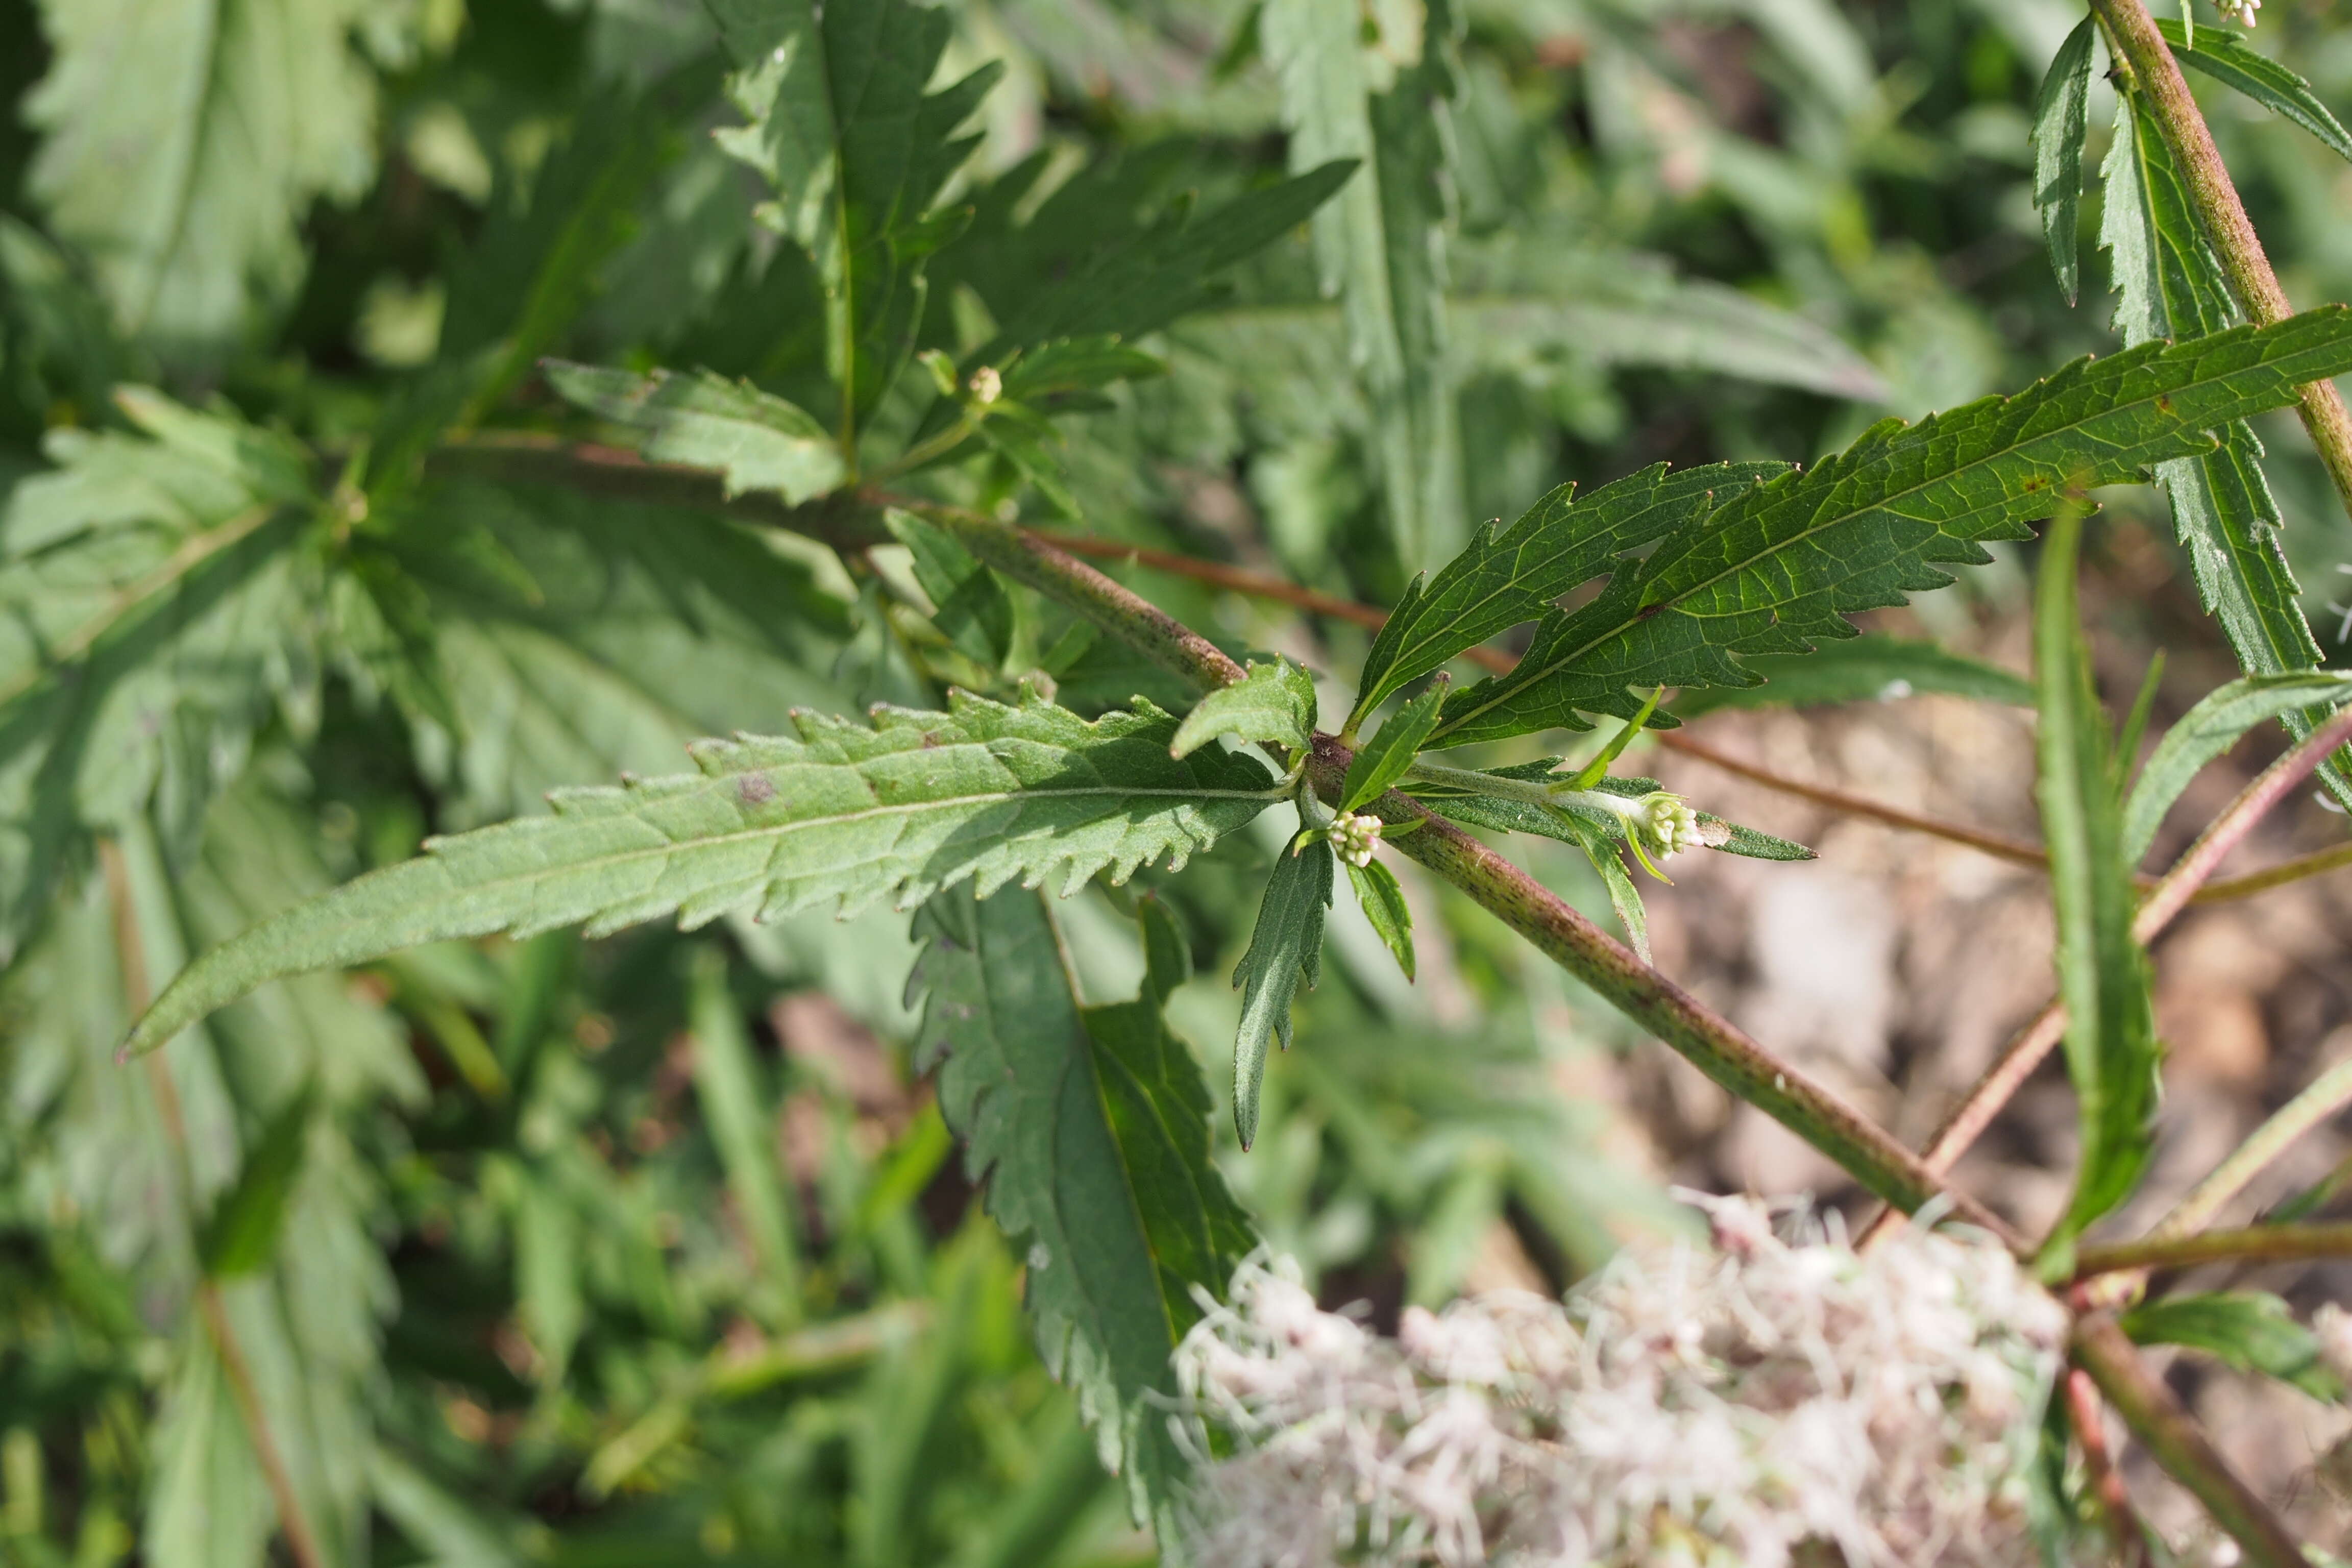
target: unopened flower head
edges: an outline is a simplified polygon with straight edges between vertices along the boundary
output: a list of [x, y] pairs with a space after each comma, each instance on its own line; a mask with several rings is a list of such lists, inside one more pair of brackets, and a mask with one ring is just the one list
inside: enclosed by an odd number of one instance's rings
[[1342, 811], [1335, 818], [1330, 828], [1330, 840], [1335, 851], [1342, 860], [1359, 868], [1370, 866], [1373, 849], [1380, 843], [1383, 822], [1376, 816]]
[[1645, 846], [1662, 858], [1700, 846], [1701, 840], [1698, 817], [1683, 796], [1660, 790], [1638, 798], [1629, 827], [1641, 835]]
[[1396, 1340], [1379, 1338], [1350, 1316], [1319, 1311], [1290, 1264], [1254, 1258], [1181, 1345], [1176, 1363], [1198, 1468], [1191, 1555], [1223, 1568], [1316, 1568], [1351, 1563], [1627, 1568], [1655, 1563], [1773, 1568], [1816, 1561], [1945, 1567], [2022, 1562], [2034, 1555], [2025, 1507], [2040, 1411], [2064, 1342], [2065, 1313], [1995, 1244], [1912, 1227], [1866, 1258], [1801, 1220], [1794, 1234], [1752, 1200], [1707, 1200], [1713, 1243], [1622, 1255], [1565, 1304], [1524, 1292], [1491, 1294], [1404, 1314]]
[[2218, 7], [2224, 17], [2235, 20], [2247, 28], [2254, 27], [2262, 0], [2217, 0]]
[[1003, 380], [1000, 373], [992, 366], [983, 365], [975, 370], [969, 378], [969, 388], [973, 401], [983, 407], [992, 405], [1003, 395]]

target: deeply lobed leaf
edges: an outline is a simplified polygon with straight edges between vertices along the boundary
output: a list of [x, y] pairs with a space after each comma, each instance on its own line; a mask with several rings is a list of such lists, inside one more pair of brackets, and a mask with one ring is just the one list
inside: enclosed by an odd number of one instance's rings
[[1264, 768], [1245, 756], [1218, 752], [1180, 761], [1167, 755], [1175, 720], [1150, 707], [1087, 722], [1030, 694], [1016, 707], [956, 693], [946, 714], [877, 708], [873, 727], [818, 714], [798, 717], [795, 734], [705, 742], [690, 749], [699, 773], [553, 794], [554, 813], [428, 842], [425, 856], [360, 878], [207, 953], [181, 975], [134, 1029], [125, 1049], [143, 1050], [265, 981], [316, 968], [354, 963], [424, 942], [507, 931], [520, 935], [583, 921], [594, 934], [675, 911], [688, 928], [738, 910], [771, 917], [825, 902], [848, 914], [887, 896], [905, 904], [971, 878], [984, 894], [1015, 878], [1071, 890], [1101, 869], [1118, 880], [1165, 855], [1176, 865], [1260, 812], [1271, 798]]
[[2107, 359], [2082, 359], [2018, 395], [1987, 398], [1913, 425], [1883, 421], [1842, 455], [1755, 488], [1668, 535], [1644, 561], [1621, 568], [1591, 605], [1547, 617], [1517, 668], [1455, 694], [1435, 738], [1453, 746], [1553, 728], [1589, 728], [1583, 711], [1632, 715], [1640, 706], [1632, 688], [1755, 684], [1738, 655], [1808, 651], [1816, 639], [1854, 636], [1846, 614], [1901, 602], [1906, 594], [1948, 584], [1945, 563], [1981, 563], [1981, 541], [2025, 537], [2062, 488], [2131, 481], [2154, 464], [2213, 449], [2213, 428], [2292, 401], [2298, 385], [2352, 368], [2352, 312], [2331, 305], [2265, 328], [2244, 327], [2176, 344], [2147, 343]]

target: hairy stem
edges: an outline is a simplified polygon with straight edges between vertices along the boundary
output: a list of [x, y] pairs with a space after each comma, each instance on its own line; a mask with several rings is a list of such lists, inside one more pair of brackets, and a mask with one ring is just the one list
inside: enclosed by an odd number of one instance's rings
[[2347, 1061], [2323, 1074], [2267, 1120], [2185, 1197], [2150, 1233], [2150, 1240], [2176, 1237], [2200, 1230], [2292, 1143], [2352, 1103], [2352, 1061]]
[[2225, 1462], [2194, 1419], [2184, 1410], [2163, 1382], [2151, 1373], [2113, 1315], [2103, 1311], [2085, 1314], [2076, 1321], [2071, 1351], [2075, 1363], [2087, 1372], [2135, 1436], [2166, 1471], [2196, 1496], [2255, 1568], [2305, 1568], [2301, 1546], [2271, 1510]]
[[[1763, 1110], [1837, 1162], [1866, 1188], [1907, 1213], [1940, 1194], [1958, 1215], [2014, 1244], [2014, 1234], [1982, 1205], [1944, 1187], [1899, 1142], [1792, 1066], [1782, 1061], [1612, 939], [1522, 869], [1404, 795], [1391, 790], [1373, 808], [1386, 823], [1420, 825], [1396, 847], [1457, 887], [1730, 1091]], [[923, 514], [950, 530], [977, 558], [1071, 607], [1199, 687], [1213, 689], [1243, 680], [1244, 670], [1205, 639], [1088, 565], [1008, 524], [957, 508], [926, 508]], [[1319, 796], [1337, 802], [1353, 755], [1334, 738], [1318, 733], [1306, 772]]]
[[2221, 1261], [2304, 1261], [2352, 1256], [2352, 1224], [2261, 1226], [2187, 1235], [2154, 1236], [2138, 1240], [2083, 1247], [2076, 1255], [2076, 1280], [2130, 1272], [2137, 1275]]
[[[2217, 258], [2249, 321], [2267, 326], [2294, 314], [2180, 68], [2142, 0], [2092, 0], [2092, 5], [2154, 112], [2167, 146], [2182, 174]], [[2298, 412], [2347, 510], [2352, 515], [2352, 417], [2331, 382], [2305, 384], [2298, 393]]]
[[2107, 1440], [2104, 1410], [2095, 1381], [2079, 1367], [2069, 1367], [2064, 1373], [2063, 1392], [2075, 1436], [2084, 1457], [2086, 1478], [2098, 1500], [2117, 1549], [2118, 1568], [2140, 1568], [2146, 1562], [2146, 1543]]

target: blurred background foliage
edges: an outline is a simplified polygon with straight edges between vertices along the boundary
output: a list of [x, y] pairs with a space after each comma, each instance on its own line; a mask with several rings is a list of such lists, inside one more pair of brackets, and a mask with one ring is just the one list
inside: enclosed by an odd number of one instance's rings
[[[9, 911], [0, 991], [0, 1561], [27, 1566], [304, 1564], [1112, 1563], [1153, 1556], [1020, 1316], [1021, 1266], [981, 1213], [926, 1086], [908, 1071], [903, 917], [443, 947], [270, 989], [142, 1064], [110, 1062], [126, 1018], [184, 956], [322, 886], [411, 853], [425, 834], [529, 810], [549, 786], [674, 768], [693, 734], [779, 727], [790, 707], [935, 700], [952, 654], [911, 648], [877, 578], [688, 513], [449, 482], [352, 528], [399, 590], [240, 660], [188, 648], [174, 677], [209, 696], [203, 727], [84, 737], [117, 800], [32, 906]], [[1383, 255], [1389, 320], [1361, 321], [1364, 256], [1317, 235], [1365, 218], [1355, 186], [1306, 229], [1237, 268], [1226, 294], [1150, 339], [1171, 374], [1114, 389], [1067, 447], [1067, 489], [1084, 528], [1385, 603], [1415, 570], [1565, 478], [1591, 486], [1654, 461], [1814, 458], [1878, 417], [1949, 406], [2115, 342], [2095, 282], [2071, 310], [2051, 283], [2028, 187], [2027, 107], [2077, 8], [2062, 0], [960, 0], [944, 76], [1003, 60], [959, 196], [975, 216], [931, 269], [940, 336], [970, 342], [1054, 279], [1103, 212], [1214, 202], [1351, 148], [1299, 75], [1319, 69], [1439, 102], [1387, 195], [1422, 215]], [[753, 217], [759, 190], [708, 134], [726, 123], [712, 26], [693, 0], [0, 0], [0, 397], [1, 689], [14, 701], [57, 603], [107, 587], [41, 580], [23, 563], [61, 459], [130, 431], [129, 381], [346, 453], [453, 357], [539, 310], [541, 349], [613, 364], [700, 364], [800, 395], [808, 286]], [[1297, 1256], [1330, 1300], [1437, 1301], [1469, 1285], [1569, 1283], [1627, 1237], [1679, 1223], [1591, 1069], [1633, 1042], [1555, 971], [1444, 889], [1416, 881], [1423, 976], [1408, 987], [1352, 906], [1268, 1092], [1259, 1145], [1219, 1158], [1271, 1243]], [[2216, 93], [2208, 110], [2294, 299], [2352, 296], [2345, 168], [2309, 138]], [[1220, 1084], [1237, 1005], [1226, 986], [1275, 838], [1239, 835], [1164, 893], [1199, 961], [1170, 1014]], [[2352, 541], [2298, 435], [2274, 428], [2273, 468], [2314, 626], [2340, 658]], [[1364, 635], [1138, 570], [1137, 584], [1194, 625], [1347, 675]], [[196, 416], [130, 484], [203, 523], [231, 516], [261, 461]], [[2352, 38], [2323, 0], [2273, 0], [2259, 37], [2338, 104], [2352, 99]], [[1132, 995], [1143, 968], [1123, 895], [1090, 889], [1062, 913], [1090, 998]], [[396, 645], [404, 612], [431, 625], [446, 689], [410, 693], [354, 628]], [[1100, 649], [1059, 661], [1064, 701], [1116, 702], [1158, 678]], [[7, 857], [55, 781], [0, 732]], [[1564, 846], [1531, 847], [1534, 868], [1591, 909], [1607, 900]], [[524, 362], [483, 412], [550, 413]], [[564, 246], [589, 258], [552, 294], [531, 268]], [[1990, 571], [1963, 592], [1999, 602], [2020, 578]], [[2169, 537], [2151, 490], [2121, 500]]]

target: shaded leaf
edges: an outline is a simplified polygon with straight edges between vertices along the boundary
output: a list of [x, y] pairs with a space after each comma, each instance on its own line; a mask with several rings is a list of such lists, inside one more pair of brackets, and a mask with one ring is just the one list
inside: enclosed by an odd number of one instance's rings
[[2079, 294], [2078, 232], [2083, 180], [2082, 156], [2086, 132], [2086, 110], [2095, 24], [2086, 16], [2067, 37], [2048, 69], [2037, 96], [2032, 136], [2034, 157], [2033, 199], [2042, 215], [2046, 248], [2063, 297], [2072, 306]]
[[1745, 668], [1764, 680], [1752, 688], [1706, 688], [1674, 701], [1674, 714], [1685, 720], [1721, 708], [1795, 707], [1867, 700], [1885, 700], [1926, 693], [1938, 693], [2019, 706], [2032, 706], [2034, 699], [2032, 683], [1999, 667], [1944, 650], [1933, 644], [1867, 633], [1852, 640], [1826, 643], [1811, 654], [1759, 656], [1743, 660]]
[[1189, 1053], [1160, 1019], [1161, 1000], [1183, 976], [1171, 963], [1182, 948], [1151, 928], [1168, 918], [1152, 900], [1143, 905], [1150, 967], [1143, 994], [1131, 1003], [1082, 1009], [1043, 900], [1014, 889], [984, 900], [961, 887], [931, 897], [913, 924], [924, 950], [908, 989], [927, 995], [916, 1057], [919, 1067], [940, 1066], [940, 1100], [950, 1125], [965, 1140], [971, 1179], [985, 1180], [989, 1211], [1026, 1258], [1027, 1304], [1046, 1366], [1076, 1393], [1104, 1464], [1124, 1473], [1133, 1508], [1168, 1540], [1178, 1539], [1175, 1509], [1185, 1468], [1168, 1432], [1165, 1401], [1175, 1394], [1169, 1357], [1199, 1314], [1192, 1290], [1220, 1291], [1253, 1240], [1248, 1222], [1209, 1161], [1209, 1100]]
[[269, 1264], [278, 1246], [294, 1184], [300, 1175], [312, 1118], [313, 1098], [307, 1091], [294, 1096], [274, 1114], [247, 1153], [235, 1184], [217, 1199], [198, 1237], [198, 1256], [207, 1274], [222, 1279], [252, 1273]]
[[1313, 989], [1319, 980], [1325, 915], [1331, 903], [1336, 858], [1327, 845], [1318, 842], [1278, 855], [1261, 900], [1249, 947], [1234, 973], [1233, 984], [1243, 990], [1243, 1008], [1234, 1049], [1234, 1112], [1238, 1137], [1245, 1151], [1255, 1142], [1263, 1080], [1270, 1046], [1277, 1040], [1286, 1050], [1291, 1039], [1291, 1005], [1300, 988]]

